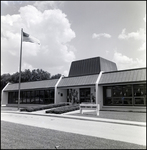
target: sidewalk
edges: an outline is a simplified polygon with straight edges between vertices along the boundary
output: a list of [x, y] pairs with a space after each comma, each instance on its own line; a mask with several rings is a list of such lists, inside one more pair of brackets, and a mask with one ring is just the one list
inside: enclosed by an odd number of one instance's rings
[[86, 110], [85, 109], [83, 114], [80, 114], [80, 110], [78, 110], [62, 114], [57, 114], [45, 113], [46, 110], [43, 110], [31, 112], [21, 112], [15, 107], [1, 107], [1, 112], [17, 113], [22, 114], [35, 115], [42, 116], [46, 116], [59, 117], [71, 119], [86, 120], [90, 121], [105, 122], [119, 124], [133, 125], [138, 126], [146, 126], [146, 113], [127, 112], [123, 112], [109, 111], [100, 111], [99, 116], [96, 116], [96, 115], [95, 111]]

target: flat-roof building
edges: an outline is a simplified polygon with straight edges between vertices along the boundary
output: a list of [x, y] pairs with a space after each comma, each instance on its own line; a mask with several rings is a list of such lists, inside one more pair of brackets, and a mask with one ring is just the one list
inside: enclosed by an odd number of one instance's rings
[[[39, 104], [44, 105], [42, 104], [58, 103], [62, 102], [81, 103], [85, 102], [90, 103], [95, 103], [100, 105], [100, 110], [116, 110], [137, 111], [146, 111], [146, 68], [140, 68], [124, 70], [117, 70], [117, 65], [113, 62], [100, 57], [96, 57], [92, 58], [86, 59], [72, 62], [69, 72], [68, 77], [61, 76], [60, 79], [55, 79], [39, 81], [29, 82], [25, 82], [21, 83], [20, 102], [20, 106], [26, 105]], [[12, 84], [8, 83], [2, 91], [2, 96], [1, 100], [2, 105], [6, 105], [17, 106], [18, 102], [18, 83]]]

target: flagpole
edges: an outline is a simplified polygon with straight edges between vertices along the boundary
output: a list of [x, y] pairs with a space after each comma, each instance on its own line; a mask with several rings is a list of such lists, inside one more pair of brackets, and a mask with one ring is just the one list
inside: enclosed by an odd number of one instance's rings
[[23, 34], [23, 27], [21, 30], [21, 38], [20, 51], [20, 57], [19, 70], [19, 81], [18, 94], [18, 111], [20, 107], [20, 91], [21, 77], [21, 69], [22, 55], [22, 40], [23, 36], [22, 38]]

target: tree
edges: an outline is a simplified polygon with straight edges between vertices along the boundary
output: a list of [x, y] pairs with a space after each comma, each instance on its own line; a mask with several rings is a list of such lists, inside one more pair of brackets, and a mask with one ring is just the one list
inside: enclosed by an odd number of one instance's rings
[[35, 81], [46, 80], [50, 79], [50, 73], [46, 72], [48, 71], [44, 71], [41, 69], [36, 69], [32, 70], [32, 72], [31, 81]]
[[30, 70], [29, 69], [25, 69], [25, 71], [21, 73], [21, 82], [26, 82], [31, 81], [31, 78], [32, 74]]
[[1, 75], [1, 90], [4, 88], [7, 83], [11, 81], [11, 75], [8, 73], [9, 74], [5, 74]]
[[61, 76], [61, 74], [58, 74], [51, 76], [51, 79], [59, 79]]

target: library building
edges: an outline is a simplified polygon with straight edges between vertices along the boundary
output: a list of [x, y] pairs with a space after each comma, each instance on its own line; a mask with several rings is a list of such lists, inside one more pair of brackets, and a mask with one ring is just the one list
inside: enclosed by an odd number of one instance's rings
[[[74, 61], [72, 62], [70, 68], [68, 77], [62, 76], [58, 79], [54, 79], [38, 81], [28, 82], [22, 82], [20, 88], [20, 106], [31, 105], [44, 105], [56, 103], [61, 103], [65, 102], [74, 103], [92, 103], [99, 104], [101, 110], [118, 110], [146, 112], [146, 68], [141, 68], [122, 70], [117, 70], [117, 65], [113, 62], [108, 60], [101, 57], [92, 58]], [[12, 106], [18, 106], [18, 90], [19, 84], [17, 83], [13, 84], [9, 82], [3, 89], [1, 95], [1, 105]]]

